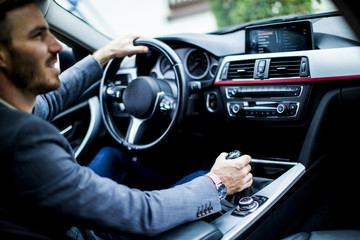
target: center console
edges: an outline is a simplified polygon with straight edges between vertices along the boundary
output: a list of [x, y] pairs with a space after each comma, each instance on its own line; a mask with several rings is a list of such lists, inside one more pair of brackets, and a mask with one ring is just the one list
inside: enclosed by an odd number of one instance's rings
[[257, 192], [253, 196], [244, 197], [239, 200], [238, 204], [221, 216], [215, 219], [211, 224], [218, 228], [224, 234], [222, 239], [235, 239], [247, 230], [275, 204], [297, 181], [304, 174], [305, 170], [304, 166], [299, 163], [294, 164], [292, 167], [279, 177]]
[[[289, 162], [291, 163], [285, 163], [288, 165], [289, 169], [276, 179], [266, 179], [261, 185], [266, 185], [259, 189], [255, 193], [251, 192], [251, 195], [247, 195], [249, 192], [245, 190], [246, 192], [237, 194], [229, 198], [222, 200], [222, 206], [223, 210], [221, 212], [207, 218], [185, 224], [162, 234], [154, 238], [158, 240], [163, 239], [205, 239], [209, 240], [214, 239], [236, 239], [241, 236], [244, 232], [251, 228], [255, 222], [267, 213], [278, 201], [301, 177], [305, 172], [305, 167], [300, 163]], [[261, 163], [267, 160], [253, 159], [253, 163]], [[270, 164], [279, 164], [274, 161]], [[256, 184], [257, 179], [255, 179], [253, 185]]]

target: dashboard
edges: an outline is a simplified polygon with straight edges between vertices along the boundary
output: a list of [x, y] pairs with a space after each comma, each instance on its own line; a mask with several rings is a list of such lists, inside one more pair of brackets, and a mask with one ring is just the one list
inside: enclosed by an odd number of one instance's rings
[[[360, 72], [358, 65], [360, 58], [360, 44], [357, 38], [343, 17], [337, 13], [325, 14], [283, 19], [273, 22], [260, 22], [222, 32], [207, 34], [186, 33], [163, 36], [158, 38], [175, 50], [184, 67], [184, 76], [188, 86], [189, 94], [186, 127], [188, 133], [196, 132], [197, 136], [204, 136], [204, 144], [218, 144], [215, 149], [227, 149], [231, 146], [241, 146], [250, 154], [258, 158], [281, 159], [297, 162], [304, 138], [314, 113], [325, 90], [340, 85], [359, 84]], [[151, 50], [148, 54], [137, 56], [134, 63], [138, 72], [130, 77], [124, 77], [130, 79], [137, 75], [149, 75], [175, 84], [175, 74], [168, 61], [159, 53]], [[274, 35], [283, 36], [265, 44], [273, 46], [263, 53], [247, 47], [252, 34], [261, 33], [256, 39], [264, 42], [264, 36], [270, 36], [270, 31]], [[124, 68], [119, 74], [129, 75], [128, 69]], [[234, 136], [246, 136], [246, 139], [238, 139], [234, 140]], [[224, 132], [227, 140], [219, 143], [218, 138], [224, 138]], [[291, 45], [291, 50], [284, 48]]]
[[[286, 21], [271, 23], [259, 23], [225, 33], [203, 34], [186, 34], [165, 36], [158, 38], [171, 46], [179, 56], [183, 63], [186, 79], [191, 94], [202, 94], [205, 102], [206, 112], [211, 115], [223, 115], [232, 120], [263, 121], [267, 122], [286, 121], [298, 121], [303, 116], [307, 106], [313, 83], [357, 79], [360, 75], [360, 70], [356, 65], [360, 60], [360, 54], [359, 42], [343, 18], [336, 13], [332, 14], [316, 16], [309, 19], [290, 19]], [[152, 54], [149, 66], [145, 67], [145, 72], [150, 72], [151, 76], [161, 79], [174, 80], [175, 76], [170, 64], [166, 58], [160, 55]], [[144, 66], [142, 61], [139, 66]]]

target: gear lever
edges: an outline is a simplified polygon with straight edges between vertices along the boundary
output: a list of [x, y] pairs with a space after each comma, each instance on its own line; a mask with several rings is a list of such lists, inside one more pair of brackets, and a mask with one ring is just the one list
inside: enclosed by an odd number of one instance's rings
[[[230, 203], [237, 205], [236, 210], [233, 211], [234, 214], [241, 216], [245, 216], [253, 212], [266, 201], [267, 201], [268, 198], [264, 196], [253, 195], [254, 192], [255, 194], [255, 190], [252, 185], [251, 187], [247, 188], [240, 192], [233, 195], [231, 200], [230, 201], [229, 199]], [[228, 160], [235, 159], [241, 156], [242, 154], [239, 150], [235, 150], [231, 152], [230, 152], [226, 158]]]
[[[236, 159], [237, 158], [243, 155], [241, 151], [237, 150], [234, 150], [230, 152], [226, 158], [228, 160]], [[245, 195], [246, 196], [250, 196], [252, 195], [251, 192], [250, 188], [246, 188], [248, 189], [244, 189], [241, 193]]]

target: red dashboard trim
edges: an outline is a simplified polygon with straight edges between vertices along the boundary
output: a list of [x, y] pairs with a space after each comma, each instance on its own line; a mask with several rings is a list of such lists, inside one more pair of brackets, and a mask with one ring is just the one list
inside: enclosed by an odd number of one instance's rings
[[295, 83], [310, 82], [331, 81], [347, 80], [356, 79], [360, 79], [360, 75], [350, 75], [346, 76], [341, 76], [327, 77], [309, 78], [289, 79], [269, 80], [256, 80], [236, 81], [227, 81], [215, 82], [214, 85], [234, 85], [263, 84], [269, 84], [290, 83]]

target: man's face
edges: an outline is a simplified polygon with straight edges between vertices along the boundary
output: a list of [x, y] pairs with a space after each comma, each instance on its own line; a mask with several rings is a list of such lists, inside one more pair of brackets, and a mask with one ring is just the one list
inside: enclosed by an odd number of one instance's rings
[[62, 47], [53, 35], [49, 31], [48, 25], [38, 8], [33, 4], [29, 4], [8, 12], [7, 17], [11, 25], [11, 33], [12, 43], [9, 49], [9, 63], [7, 68], [9, 77], [17, 87], [36, 95], [46, 93], [58, 89], [61, 84], [59, 78], [59, 69], [55, 67], [57, 60], [57, 55], [62, 49]]

